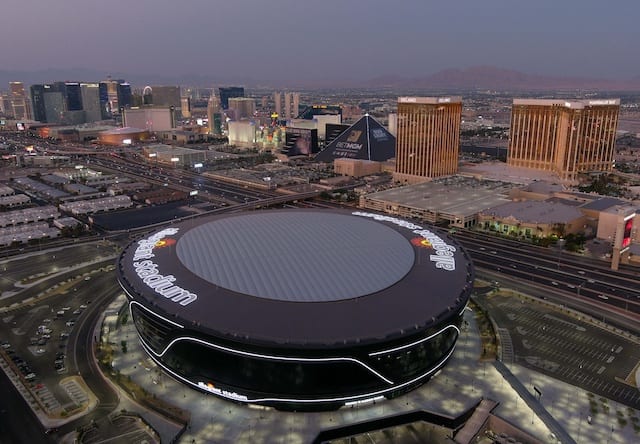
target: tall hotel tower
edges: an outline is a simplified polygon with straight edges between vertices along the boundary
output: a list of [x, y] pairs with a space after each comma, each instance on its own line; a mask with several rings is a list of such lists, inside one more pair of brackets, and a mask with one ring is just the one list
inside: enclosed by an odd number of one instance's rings
[[510, 139], [507, 163], [514, 166], [555, 172], [563, 180], [576, 180], [578, 173], [594, 171], [611, 171], [614, 159], [614, 147], [620, 104], [620, 99], [570, 101], [558, 100], [514, 99], [511, 118]]
[[431, 178], [453, 174], [457, 173], [462, 103], [461, 97], [398, 97], [398, 104], [396, 154], [396, 170], [394, 178], [403, 182], [415, 183]]
[[23, 82], [9, 82], [10, 90], [10, 104], [11, 108], [10, 112], [16, 120], [29, 119], [30, 117], [30, 110], [29, 105], [25, 91]]

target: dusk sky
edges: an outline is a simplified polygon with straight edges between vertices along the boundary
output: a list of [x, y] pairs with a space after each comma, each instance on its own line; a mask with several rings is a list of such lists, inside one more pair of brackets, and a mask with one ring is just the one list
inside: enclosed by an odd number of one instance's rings
[[163, 0], [122, 0], [100, 1], [74, 0], [3, 0], [0, 15], [0, 40], [3, 44], [0, 60], [0, 71], [28, 71], [55, 68], [82, 68], [134, 74], [163, 73], [167, 75], [194, 74], [227, 78], [235, 76], [265, 80], [326, 79], [367, 79], [388, 75], [418, 78], [444, 69], [488, 65], [542, 75], [593, 77], [620, 79], [640, 76], [640, 25], [640, 0], [534, 0], [465, 0], [443, 1], [413, 0], [331, 0], [313, 1], [273, 0], [193, 0], [168, 2]]

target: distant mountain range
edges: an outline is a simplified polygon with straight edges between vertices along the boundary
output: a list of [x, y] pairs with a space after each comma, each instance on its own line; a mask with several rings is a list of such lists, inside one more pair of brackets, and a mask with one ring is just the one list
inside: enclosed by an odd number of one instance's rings
[[406, 78], [391, 76], [374, 78], [366, 82], [367, 86], [409, 87], [431, 89], [488, 89], [500, 91], [513, 90], [567, 90], [571, 89], [626, 90], [640, 89], [640, 76], [627, 80], [620, 80], [574, 77], [560, 77], [533, 75], [517, 71], [488, 66], [478, 66], [465, 69], [446, 69], [427, 76], [416, 78]]
[[464, 69], [448, 69], [420, 77], [384, 76], [368, 79], [333, 79], [317, 80], [271, 81], [238, 77], [217, 77], [213, 75], [192, 74], [180, 76], [173, 76], [153, 74], [143, 75], [138, 74], [114, 73], [85, 69], [56, 69], [36, 71], [14, 71], [0, 70], [0, 89], [7, 89], [9, 81], [22, 81], [27, 85], [57, 81], [98, 81], [106, 79], [109, 74], [114, 79], [124, 79], [136, 87], [141, 88], [146, 85], [184, 85], [206, 87], [225, 85], [243, 85], [247, 87], [300, 88], [376, 88], [385, 87], [402, 89], [449, 90], [471, 90], [486, 89], [500, 91], [569, 90], [616, 90], [621, 91], [640, 90], [640, 76], [625, 80], [618, 80], [582, 77], [561, 77], [534, 75], [512, 70], [489, 66], [477, 66]]

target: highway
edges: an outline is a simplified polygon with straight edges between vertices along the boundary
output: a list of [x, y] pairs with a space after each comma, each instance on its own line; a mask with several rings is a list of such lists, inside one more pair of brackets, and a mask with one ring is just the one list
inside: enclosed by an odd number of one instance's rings
[[109, 156], [103, 156], [98, 158], [86, 159], [89, 167], [94, 166], [116, 175], [125, 175], [140, 181], [152, 182], [160, 186], [166, 184], [172, 188], [186, 192], [197, 190], [200, 198], [229, 205], [262, 199], [279, 195], [273, 191], [251, 189], [247, 187], [208, 178], [201, 174], [166, 166], [151, 165], [145, 162], [140, 162], [130, 158], [125, 159]]
[[638, 288], [639, 277], [637, 272], [624, 269], [617, 271], [610, 270], [608, 263], [596, 259], [578, 256], [555, 249], [529, 245], [503, 238], [470, 231], [457, 230], [453, 235], [468, 252], [477, 267], [502, 274], [538, 285], [546, 286], [550, 293], [560, 293], [586, 299], [620, 313], [637, 317], [640, 313], [640, 292]]

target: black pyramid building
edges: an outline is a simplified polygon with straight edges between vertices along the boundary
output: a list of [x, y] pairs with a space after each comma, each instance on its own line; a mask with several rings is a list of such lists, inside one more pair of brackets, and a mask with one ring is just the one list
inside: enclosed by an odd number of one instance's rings
[[327, 147], [316, 156], [315, 160], [329, 163], [338, 158], [346, 158], [376, 161], [385, 161], [395, 157], [395, 146], [396, 140], [394, 136], [376, 120], [367, 114], [365, 115], [331, 142]]

